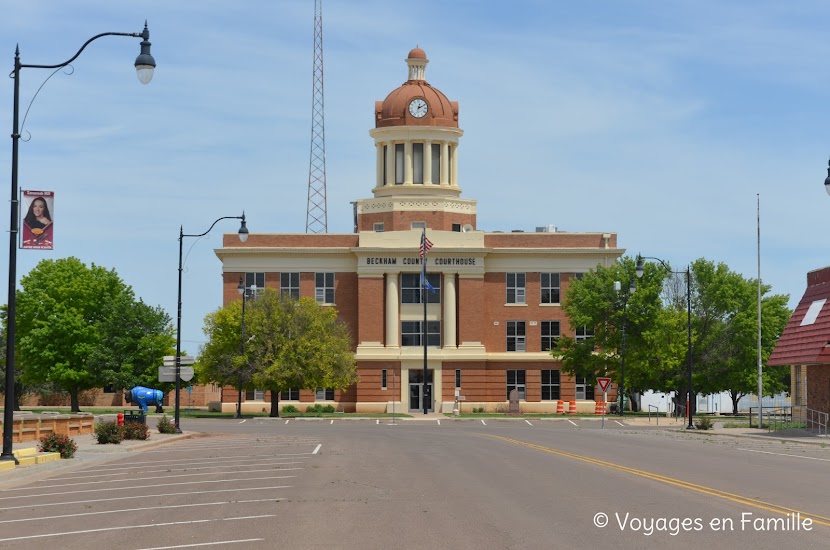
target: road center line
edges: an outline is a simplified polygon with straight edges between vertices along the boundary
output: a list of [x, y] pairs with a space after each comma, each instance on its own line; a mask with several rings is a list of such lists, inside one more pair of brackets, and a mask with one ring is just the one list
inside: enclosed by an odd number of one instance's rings
[[481, 434], [487, 437], [491, 437], [507, 442], [539, 450], [544, 452], [574, 459], [607, 468], [624, 472], [695, 492], [721, 498], [736, 503], [784, 515], [799, 513], [805, 518], [810, 517], [814, 523], [830, 527], [830, 517], [826, 517], [744, 496], [735, 494], [658, 474], [625, 466], [618, 464], [554, 449], [531, 443], [491, 434]]

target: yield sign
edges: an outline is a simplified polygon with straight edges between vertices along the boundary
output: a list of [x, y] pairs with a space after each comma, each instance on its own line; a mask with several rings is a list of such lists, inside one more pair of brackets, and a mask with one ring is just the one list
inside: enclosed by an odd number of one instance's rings
[[600, 389], [603, 393], [607, 391], [610, 385], [611, 379], [612, 378], [604, 377], [598, 377], [597, 380]]

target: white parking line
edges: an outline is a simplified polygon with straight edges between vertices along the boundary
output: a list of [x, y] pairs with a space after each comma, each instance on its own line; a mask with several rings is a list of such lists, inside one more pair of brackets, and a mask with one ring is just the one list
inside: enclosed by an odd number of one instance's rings
[[285, 424], [288, 424], [290, 420], [291, 419], [286, 419]]
[[621, 426], [625, 427], [626, 425], [616, 420], [615, 421], [616, 423]]
[[532, 426], [533, 424], [527, 420], [525, 418], [525, 421], [527, 424]]
[[317, 454], [319, 451], [322, 445], [320, 444], [319, 443], [312, 453], [313, 454]]
[[[178, 474], [165, 476], [131, 477], [128, 481], [142, 481], [158, 479], [168, 479], [184, 477], [188, 477], [210, 475], [217, 475], [217, 472], [203, 472], [201, 473]], [[91, 481], [46, 485], [39, 486], [38, 489], [76, 486], [81, 485], [90, 485], [110, 483], [118, 483], [127, 480], [99, 480], [97, 481]], [[243, 471], [235, 470], [235, 473], [258, 473], [280, 471], [285, 471], [302, 470], [302, 467], [292, 467], [290, 468], [274, 468], [253, 470]]]
[[0, 542], [12, 541], [62, 536], [69, 535], [94, 533], [118, 530], [135, 529], [176, 525], [184, 525], [202, 523], [207, 523], [215, 521], [229, 521], [245, 519], [258, 519], [270, 517], [276, 517], [275, 513], [270, 515], [251, 516], [228, 518], [208, 519], [159, 523], [154, 524], [134, 525], [93, 529], [55, 533], [49, 533], [0, 539]]
[[486, 425], [485, 421], [482, 419], [481, 418], [481, 423], [484, 425]]
[[376, 425], [379, 425], [380, 424], [379, 419], [376, 419]]
[[333, 424], [334, 422], [333, 418], [330, 422], [330, 424]]
[[436, 419], [438, 425], [439, 425], [440, 427], [441, 423], [440, 419]]
[[[45, 493], [30, 495], [20, 495], [16, 496], [0, 497], [0, 500], [16, 499], [23, 498], [33, 498], [49, 496], [57, 496], [67, 494], [73, 494], [94, 492], [115, 491], [124, 491], [138, 489], [150, 489], [158, 487], [166, 487], [174, 485], [186, 485], [216, 483], [228, 483], [248, 481], [255, 481], [269, 479], [287, 479], [297, 477], [292, 475], [290, 476], [269, 476], [258, 478], [246, 478], [232, 479], [210, 480], [169, 483], [165, 483], [153, 485], [144, 485], [123, 487], [101, 488], [50, 493]], [[26, 507], [32, 506], [27, 503]], [[154, 497], [159, 495], [149, 495]]]
[[[29, 517], [11, 520], [0, 520], [0, 524], [31, 521], [48, 520], [86, 516], [148, 510], [163, 509], [172, 509], [190, 507], [207, 506], [226, 505], [238, 503], [244, 501], [221, 501], [221, 502], [186, 504], [146, 507], [129, 509], [109, 510], [94, 512], [36, 517]], [[268, 502], [275, 502], [283, 500], [278, 498], [271, 498], [267, 499], [248, 500], [243, 502], [249, 503]]]
[[265, 540], [260, 538], [258, 539], [243, 539], [224, 541], [220, 541], [205, 543], [190, 544], [182, 545], [159, 547], [140, 549], [141, 550], [170, 550], [180, 548], [187, 548], [209, 546], [242, 543], [260, 541]]
[[[201, 465], [200, 464], [189, 466], [183, 463], [180, 468], [164, 467], [159, 470], [143, 470], [142, 473], [159, 473], [163, 472], [167, 473], [181, 471], [194, 471], [207, 470], [226, 469], [230, 468], [234, 471], [240, 471], [239, 468], [259, 466], [275, 466], [297, 464], [302, 464], [302, 461], [281, 462], [283, 461], [269, 461], [249, 464], [233, 464], [223, 463], [217, 466]], [[119, 476], [132, 475], [132, 472], [121, 472], [111, 473], [97, 473], [91, 476], [60, 477], [61, 481], [78, 480]], [[63, 486], [64, 484], [59, 485], [38, 485], [39, 489], [48, 487]], [[251, 460], [260, 460], [267, 457], [261, 457], [257, 459], [248, 459]], [[126, 468], [124, 469], [135, 470], [135, 468]], [[118, 482], [123, 480], [108, 480]]]
[[578, 427], [578, 425], [569, 419], [568, 418], [568, 422], [569, 422], [573, 425]]
[[[279, 486], [258, 487], [250, 488], [239, 488], [199, 491], [154, 494], [152, 498], [174, 496], [186, 496], [198, 494], [206, 494], [228, 492], [246, 492], [260, 490], [266, 490], [291, 488], [293, 486], [281, 485]], [[134, 500], [136, 496], [126, 496], [122, 497], [118, 497], [99, 499], [93, 499], [77, 501], [61, 502], [54, 502], [39, 504], [27, 504], [26, 508], [33, 508], [55, 506], [61, 506], [73, 504], [86, 504], [124, 500]], [[0, 508], [1, 511], [20, 509], [20, 506]]]
[[781, 453], [776, 453], [774, 452], [757, 450], [753, 449], [739, 448], [738, 450], [757, 453], [774, 455], [805, 459], [822, 461], [826, 461], [830, 462], [830, 459], [814, 457], [803, 456]]
[[245, 423], [247, 420], [248, 419], [244, 419], [240, 422], [238, 423], [240, 424]]

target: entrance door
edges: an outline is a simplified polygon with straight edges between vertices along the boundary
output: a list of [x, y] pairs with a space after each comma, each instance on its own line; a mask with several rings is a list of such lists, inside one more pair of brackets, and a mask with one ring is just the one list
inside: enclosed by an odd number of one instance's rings
[[425, 406], [428, 412], [433, 410], [432, 394], [433, 380], [433, 370], [427, 370], [427, 382], [424, 386], [423, 379], [423, 370], [409, 370], [409, 412], [423, 411]]
[[426, 393], [424, 394], [423, 384], [419, 383], [409, 383], [409, 408], [410, 412], [414, 412], [423, 411], [424, 407], [424, 402], [426, 402], [426, 407], [428, 412], [433, 411], [432, 400], [432, 383], [426, 384]]

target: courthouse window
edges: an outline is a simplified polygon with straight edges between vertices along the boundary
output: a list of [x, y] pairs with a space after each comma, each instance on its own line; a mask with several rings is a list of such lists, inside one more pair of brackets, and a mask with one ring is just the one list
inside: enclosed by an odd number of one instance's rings
[[412, 147], [413, 149], [412, 153], [413, 159], [413, 184], [424, 184], [424, 143], [413, 143]]
[[540, 323], [541, 335], [541, 351], [548, 351], [555, 349], [560, 335], [560, 325], [559, 321], [543, 321]]
[[560, 273], [541, 273], [541, 298], [540, 302], [543, 304], [556, 304], [560, 303]]
[[317, 388], [315, 394], [315, 401], [334, 401], [334, 388]]
[[560, 396], [560, 370], [541, 370], [541, 399], [544, 401], [559, 400]]
[[281, 295], [288, 295], [295, 299], [299, 299], [300, 295], [300, 273], [280, 273], [280, 291]]
[[[421, 273], [403, 273], [401, 276], [401, 303], [406, 304], [419, 304], [423, 303], [421, 296]], [[441, 303], [441, 273], [427, 273], [427, 280], [435, 291], [426, 289], [427, 303], [434, 304]]]
[[[423, 346], [422, 321], [401, 321], [401, 346]], [[427, 321], [427, 346], [440, 347], [440, 321]]]
[[526, 399], [525, 370], [507, 370], [507, 399], [509, 400], [510, 393], [515, 387], [518, 391], [520, 401]]
[[334, 273], [315, 273], [315, 299], [318, 303], [331, 304], [335, 304], [334, 283]]
[[300, 388], [291, 388], [280, 391], [280, 396], [281, 400], [299, 401], [300, 397]]
[[245, 274], [245, 294], [247, 298], [256, 297], [261, 293], [262, 293], [265, 287], [265, 273], [260, 272], [260, 273], [249, 272]]
[[511, 304], [522, 304], [526, 303], [525, 297], [526, 275], [525, 273], [506, 273], [506, 288], [507, 292], [506, 297], [506, 303]]
[[507, 321], [507, 351], [511, 351], [522, 352], [526, 351], [526, 340], [525, 321]]

